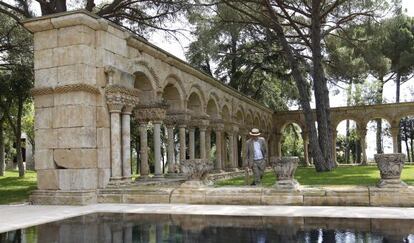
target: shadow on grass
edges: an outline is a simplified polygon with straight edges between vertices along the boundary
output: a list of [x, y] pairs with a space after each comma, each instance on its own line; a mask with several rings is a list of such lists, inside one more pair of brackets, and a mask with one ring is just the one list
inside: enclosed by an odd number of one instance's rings
[[36, 173], [32, 171], [27, 171], [24, 177], [18, 177], [18, 172], [14, 171], [6, 171], [5, 177], [0, 177], [0, 204], [14, 203], [19, 202], [26, 201], [31, 192], [37, 188], [36, 183]]

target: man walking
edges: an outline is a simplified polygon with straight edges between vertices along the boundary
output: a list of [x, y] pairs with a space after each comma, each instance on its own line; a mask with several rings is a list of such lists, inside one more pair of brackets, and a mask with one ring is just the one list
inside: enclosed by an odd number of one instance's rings
[[265, 139], [262, 137], [260, 137], [261, 134], [258, 128], [254, 128], [249, 133], [250, 137], [247, 141], [247, 157], [248, 167], [252, 168], [254, 176], [254, 181], [251, 185], [256, 185], [260, 184], [265, 170], [267, 158], [267, 147]]

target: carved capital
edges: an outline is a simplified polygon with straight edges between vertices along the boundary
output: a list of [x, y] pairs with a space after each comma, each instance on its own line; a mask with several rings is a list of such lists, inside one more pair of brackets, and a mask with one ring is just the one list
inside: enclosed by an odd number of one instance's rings
[[135, 110], [134, 108], [134, 113], [135, 119], [139, 120], [155, 122], [160, 123], [165, 119], [166, 115], [166, 108], [165, 104], [161, 103], [151, 103], [153, 104], [138, 105]]

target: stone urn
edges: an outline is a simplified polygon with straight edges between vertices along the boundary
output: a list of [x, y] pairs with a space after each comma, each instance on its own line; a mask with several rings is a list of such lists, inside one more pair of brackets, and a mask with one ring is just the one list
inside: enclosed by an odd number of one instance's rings
[[299, 158], [297, 157], [271, 157], [271, 164], [276, 176], [276, 180], [275, 187], [279, 189], [296, 190], [298, 190], [300, 185], [294, 178], [294, 174], [299, 163]]
[[377, 186], [381, 188], [387, 188], [406, 187], [407, 185], [403, 182], [402, 182], [400, 178], [401, 174], [404, 164], [405, 158], [405, 154], [399, 153], [392, 153], [388, 154], [374, 154], [375, 161], [380, 171], [381, 178]]
[[183, 186], [190, 187], [194, 187], [205, 186], [204, 180], [208, 174], [209, 173], [214, 169], [214, 166], [213, 162], [207, 159], [189, 159], [191, 160], [186, 160], [180, 163], [180, 170], [187, 179], [187, 181], [186, 182], [181, 185]]

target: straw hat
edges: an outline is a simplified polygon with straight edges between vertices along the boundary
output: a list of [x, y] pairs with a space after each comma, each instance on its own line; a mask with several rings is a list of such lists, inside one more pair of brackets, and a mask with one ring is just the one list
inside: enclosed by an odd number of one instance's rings
[[248, 133], [252, 136], [260, 136], [261, 134], [259, 130], [260, 129], [254, 128]]

